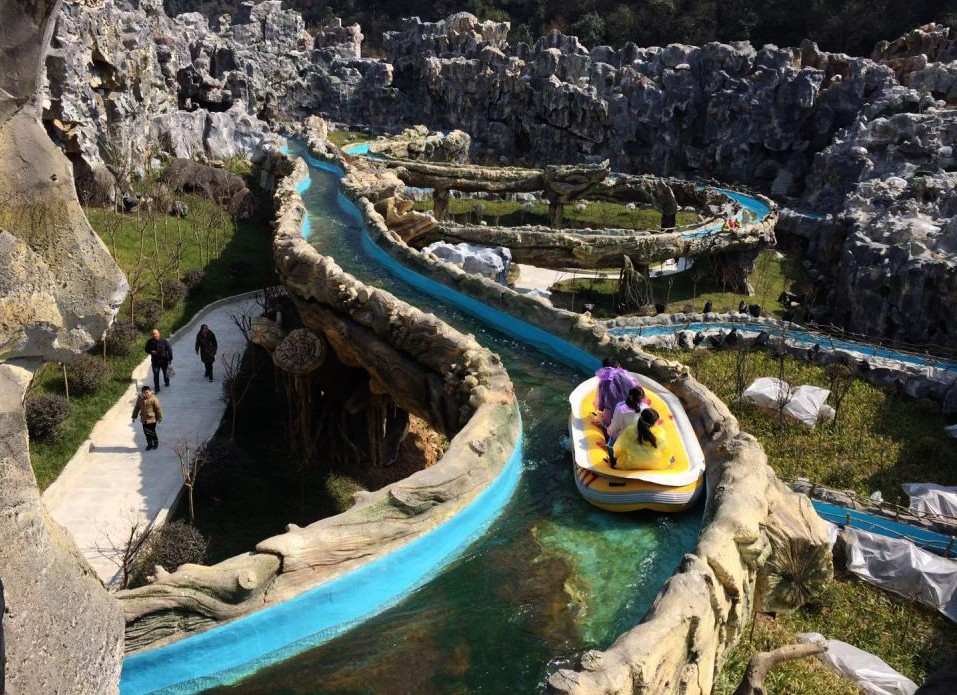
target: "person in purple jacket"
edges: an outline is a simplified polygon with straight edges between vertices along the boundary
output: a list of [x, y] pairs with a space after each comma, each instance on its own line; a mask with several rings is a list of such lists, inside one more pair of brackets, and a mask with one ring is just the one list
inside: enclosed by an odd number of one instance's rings
[[623, 369], [617, 361], [606, 358], [602, 361], [602, 366], [595, 374], [599, 381], [595, 404], [596, 409], [600, 411], [602, 424], [606, 429], [610, 424], [614, 413], [615, 407], [626, 399], [630, 390], [638, 385], [637, 381], [627, 370]]

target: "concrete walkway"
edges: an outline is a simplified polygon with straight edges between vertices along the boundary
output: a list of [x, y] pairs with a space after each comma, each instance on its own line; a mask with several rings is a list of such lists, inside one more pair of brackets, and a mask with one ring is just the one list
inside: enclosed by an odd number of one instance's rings
[[[226, 407], [221, 401], [223, 369], [221, 359], [241, 352], [245, 347], [245, 340], [231, 316], [246, 313], [255, 315], [259, 312], [254, 292], [212, 303], [199, 312], [189, 323], [169, 337], [173, 349], [175, 376], [159, 395], [165, 417], [157, 429], [160, 441], [159, 450], [146, 452], [141, 423], [130, 420], [137, 390], [143, 384], [152, 384], [152, 374], [148, 357], [133, 372], [131, 385], [119, 400], [95, 425], [88, 440], [84, 442], [57, 479], [43, 494], [42, 500], [53, 519], [70, 533], [80, 551], [106, 585], [115, 585], [120, 578], [117, 550], [125, 544], [136, 521], [162, 524], [179, 496], [183, 483], [179, 461], [172, 448], [183, 441], [204, 442], [215, 433]], [[204, 377], [204, 367], [194, 351], [195, 336], [203, 322], [216, 334], [219, 347], [214, 371], [215, 381], [210, 384]]]
[[594, 278], [618, 278], [619, 271], [614, 269], [605, 271], [566, 269], [562, 270], [548, 269], [524, 264], [518, 264], [520, 271], [519, 279], [513, 284], [516, 291], [525, 292], [534, 289], [548, 290], [554, 284], [562, 280]]

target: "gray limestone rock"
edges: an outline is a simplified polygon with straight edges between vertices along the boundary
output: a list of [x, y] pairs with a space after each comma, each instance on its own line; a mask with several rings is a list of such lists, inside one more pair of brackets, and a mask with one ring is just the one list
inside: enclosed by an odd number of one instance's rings
[[23, 399], [32, 371], [9, 360], [20, 357], [64, 359], [88, 347], [103, 334], [125, 292], [125, 279], [81, 213], [67, 160], [50, 141], [39, 122], [38, 81], [59, 3], [13, 0], [0, 5], [0, 50], [5, 68], [0, 79], [0, 566], [3, 572], [3, 607], [0, 624], [6, 654], [2, 685], [11, 693], [88, 693], [92, 695], [115, 693], [119, 679], [123, 621], [119, 608], [80, 557], [69, 537], [45, 515], [30, 462]]

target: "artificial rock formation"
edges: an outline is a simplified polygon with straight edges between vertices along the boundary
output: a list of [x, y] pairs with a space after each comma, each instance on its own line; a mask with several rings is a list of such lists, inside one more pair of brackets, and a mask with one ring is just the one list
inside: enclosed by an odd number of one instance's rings
[[803, 200], [808, 208], [820, 211], [817, 215], [784, 214], [781, 227], [786, 233], [802, 238], [827, 312], [819, 317], [858, 333], [881, 336], [923, 346], [931, 343], [951, 349], [957, 344], [957, 184], [952, 171], [957, 165], [957, 112], [942, 110], [925, 114], [900, 114], [887, 118], [864, 119], [841, 133], [818, 157]]
[[[731, 270], [730, 285], [747, 289], [746, 275], [759, 249], [775, 244], [776, 204], [762, 197], [772, 212], [760, 221], [745, 221], [738, 229], [721, 230], [722, 219], [715, 216], [680, 230], [637, 231], [629, 229], [564, 230], [540, 226], [505, 227], [459, 224], [444, 220], [451, 190], [500, 195], [541, 191], [549, 200], [552, 220], [561, 221], [563, 205], [581, 199], [648, 205], [661, 209], [663, 225], [667, 218], [673, 228], [678, 205], [695, 205], [707, 213], [733, 202], [731, 198], [713, 189], [680, 179], [610, 173], [608, 161], [596, 165], [550, 166], [540, 169], [449, 164], [431, 161], [354, 159], [347, 174], [347, 187], [359, 198], [376, 200], [375, 208], [390, 229], [408, 245], [420, 250], [435, 242], [464, 243], [507, 248], [516, 262], [548, 268], [602, 268], [618, 266], [626, 255], [635, 264], [648, 265], [678, 257], [719, 257]], [[432, 216], [412, 210], [412, 202], [404, 198], [394, 179], [414, 188], [432, 187], [434, 206]], [[318, 153], [330, 154], [320, 130], [310, 135]], [[389, 140], [380, 141], [378, 152], [390, 152]], [[397, 151], [401, 151], [406, 138], [398, 138]]]
[[[307, 174], [304, 164], [271, 150], [260, 159], [260, 180], [266, 190], [274, 190], [275, 220], [274, 257], [281, 277], [309, 331], [298, 334], [314, 347], [316, 334], [342, 364], [368, 372], [370, 393], [387, 396], [402, 410], [414, 413], [451, 438], [447, 452], [437, 464], [388, 487], [362, 495], [348, 512], [300, 528], [291, 524], [286, 533], [260, 542], [255, 551], [212, 567], [187, 565], [172, 573], [159, 572], [151, 585], [117, 594], [126, 615], [128, 649], [137, 650], [171, 640], [290, 597], [353, 570], [400, 547], [449, 519], [493, 481], [511, 456], [519, 435], [512, 386], [497, 357], [435, 318], [401, 302], [382, 290], [369, 287], [342, 271], [332, 259], [321, 256], [300, 236], [305, 209], [295, 187]], [[275, 344], [277, 353], [297, 332], [284, 337], [269, 320], [258, 319], [250, 337], [259, 344]]]
[[32, 373], [11, 360], [31, 358], [33, 367], [42, 359], [69, 360], [75, 353], [88, 348], [103, 335], [125, 294], [126, 280], [84, 218], [73, 187], [70, 165], [49, 139], [39, 122], [38, 81], [59, 4], [12, 0], [0, 6], [0, 50], [5, 68], [0, 76], [0, 554], [5, 608], [0, 619], [6, 662], [4, 673], [6, 692], [18, 695], [59, 692], [116, 693], [122, 646], [122, 619], [118, 608], [61, 528], [47, 518], [30, 464], [23, 400]]
[[419, 233], [400, 234], [406, 242], [418, 249], [435, 241], [462, 242], [508, 248], [515, 262], [556, 269], [571, 268], [594, 269], [620, 266], [623, 254], [637, 264], [651, 265], [673, 258], [693, 258], [718, 255], [733, 251], [757, 250], [774, 244], [773, 219], [759, 223], [743, 225], [741, 229], [703, 236], [695, 236], [682, 232], [653, 233], [622, 229], [576, 230], [560, 230], [537, 226], [501, 227], [458, 224], [443, 222]]
[[380, 139], [369, 143], [369, 153], [391, 159], [464, 164], [468, 161], [471, 139], [468, 134], [460, 130], [454, 130], [446, 134], [431, 134], [426, 126], [419, 125], [406, 129], [397, 135], [386, 139]]

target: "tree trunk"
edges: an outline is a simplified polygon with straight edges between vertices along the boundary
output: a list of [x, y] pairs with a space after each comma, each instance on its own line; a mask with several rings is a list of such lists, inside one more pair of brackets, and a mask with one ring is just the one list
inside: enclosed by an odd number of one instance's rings
[[442, 220], [446, 218], [448, 213], [449, 197], [449, 192], [447, 189], [435, 188], [433, 194], [433, 210], [436, 220]]

